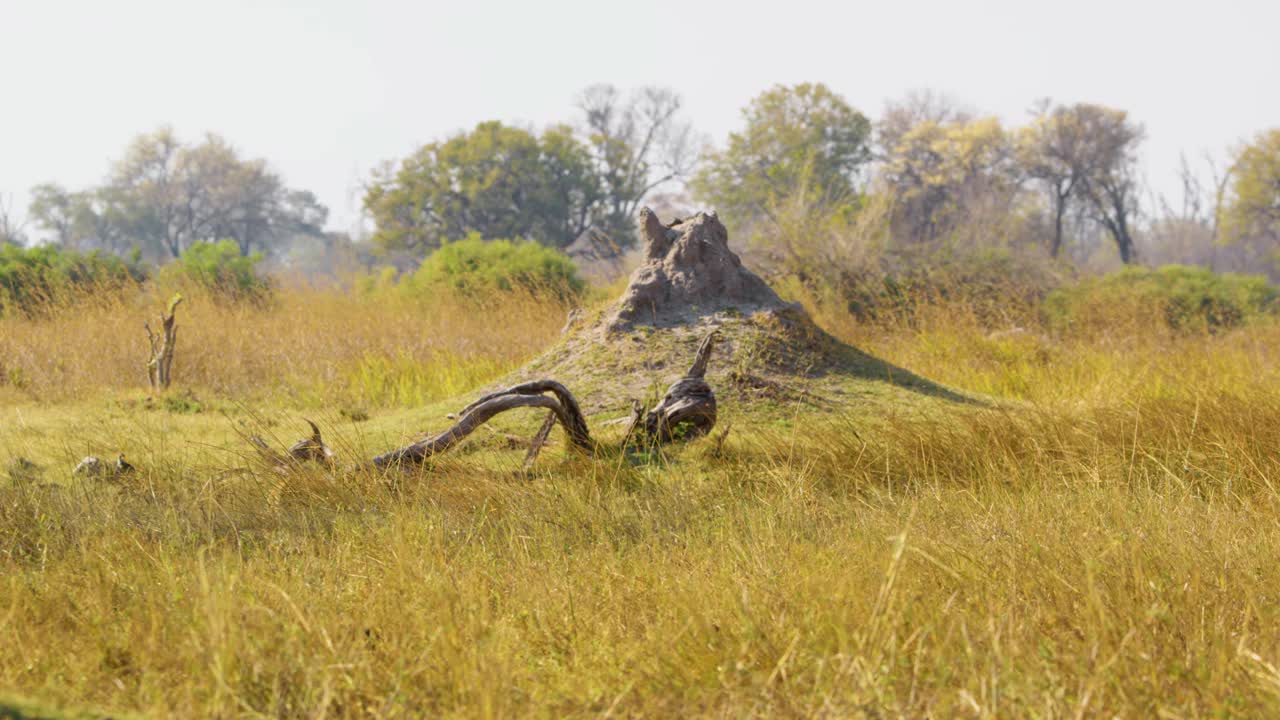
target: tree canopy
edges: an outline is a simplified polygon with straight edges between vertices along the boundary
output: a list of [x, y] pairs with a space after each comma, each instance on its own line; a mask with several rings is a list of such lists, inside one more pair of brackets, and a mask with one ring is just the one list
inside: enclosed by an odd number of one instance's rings
[[850, 202], [856, 194], [855, 179], [872, 158], [870, 143], [872, 130], [870, 120], [822, 83], [804, 83], [792, 86], [776, 86], [759, 95], [744, 109], [744, 129], [730, 134], [725, 149], [708, 153], [692, 184], [697, 194], [740, 222], [768, 215], [782, 200], [801, 192], [834, 204]]
[[1273, 129], [1259, 134], [1252, 142], [1244, 145], [1236, 152], [1230, 180], [1229, 193], [1223, 208], [1223, 223], [1226, 239], [1233, 242], [1248, 241], [1266, 241], [1272, 244], [1280, 242], [1280, 129]]
[[586, 146], [575, 138], [567, 127], [557, 126], [537, 136], [528, 131], [493, 121], [479, 124], [470, 132], [458, 134], [444, 141], [428, 144], [402, 161], [398, 168], [387, 168], [368, 188], [363, 202], [378, 227], [372, 239], [385, 248], [425, 251], [436, 249], [449, 240], [476, 234], [490, 238], [530, 238], [555, 246], [567, 245], [589, 226], [603, 190]]
[[894, 199], [893, 221], [909, 236], [921, 240], [933, 239], [947, 233], [961, 222], [972, 219], [974, 213], [995, 205], [999, 216], [1007, 215], [1019, 182], [1019, 173], [1010, 136], [995, 117], [974, 120], [960, 119], [944, 122], [928, 119], [903, 129], [885, 149], [879, 176], [884, 188]]
[[135, 246], [152, 256], [176, 258], [196, 243], [231, 239], [245, 256], [255, 250], [271, 250], [276, 243], [297, 235], [320, 236], [329, 211], [309, 191], [289, 189], [263, 159], [245, 159], [221, 137], [210, 134], [197, 144], [183, 144], [169, 128], [136, 137], [101, 186], [75, 193], [53, 183], [34, 188], [28, 214], [60, 246], [79, 249], [102, 249], [118, 253]]
[[530, 239], [554, 247], [566, 247], [591, 226], [603, 230], [624, 246], [630, 243], [634, 211], [649, 191], [684, 174], [691, 159], [689, 127], [679, 120], [680, 97], [667, 89], [645, 87], [629, 95], [608, 84], [585, 89], [577, 101], [584, 118], [579, 128], [557, 124], [540, 133], [494, 121], [482, 122], [472, 129], [426, 145], [399, 162], [382, 168], [365, 193], [364, 205], [376, 224], [375, 243], [388, 249], [430, 252], [448, 241], [470, 237]]
[[1019, 138], [1019, 157], [1028, 174], [1039, 182], [1045, 191], [1054, 220], [1054, 228], [1050, 243], [1050, 255], [1057, 256], [1062, 246], [1064, 221], [1072, 203], [1080, 203], [1086, 214], [1110, 234], [1124, 263], [1131, 263], [1135, 256], [1133, 221], [1138, 212], [1137, 161], [1136, 152], [1144, 136], [1143, 128], [1129, 120], [1126, 112], [1094, 104], [1079, 103], [1068, 106], [1046, 107]]

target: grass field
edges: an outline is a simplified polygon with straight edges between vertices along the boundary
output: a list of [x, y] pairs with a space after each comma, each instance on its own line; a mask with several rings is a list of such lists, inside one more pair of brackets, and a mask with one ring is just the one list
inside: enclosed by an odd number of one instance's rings
[[[1140, 317], [1078, 335], [1048, 335], [1035, 326], [992, 334], [958, 307], [941, 307], [901, 325], [864, 326], [830, 309], [812, 308], [824, 328], [872, 355], [989, 402], [951, 403], [867, 379], [834, 411], [797, 403], [722, 403], [732, 430], [721, 449], [705, 438], [638, 462], [619, 455], [578, 456], [554, 444], [527, 475], [502, 434], [484, 432], [419, 476], [330, 476], [320, 471], [283, 478], [254, 464], [241, 435], [258, 432], [281, 446], [303, 435], [302, 417], [316, 419], [344, 458], [368, 456], [426, 430], [442, 429], [461, 397], [519, 366], [556, 340], [565, 308], [525, 297], [475, 306], [350, 296], [332, 290], [286, 290], [271, 309], [232, 308], [194, 298], [180, 310], [176, 388], [160, 399], [145, 395], [141, 323], [161, 302], [154, 296], [64, 310], [38, 320], [0, 318], [0, 457], [10, 477], [0, 479], [0, 704], [17, 717], [84, 707], [140, 716], [286, 717], [735, 716], [900, 717], [1266, 717], [1280, 714], [1280, 357], [1280, 325], [1268, 319], [1214, 335], [1176, 334]], [[140, 471], [115, 483], [71, 478], [70, 469], [86, 453], [112, 457], [123, 450]], [[530, 435], [540, 417], [503, 417], [498, 429]]]

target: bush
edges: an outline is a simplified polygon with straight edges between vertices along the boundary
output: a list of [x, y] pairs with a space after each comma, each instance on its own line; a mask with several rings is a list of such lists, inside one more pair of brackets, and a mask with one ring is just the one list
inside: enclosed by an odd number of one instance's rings
[[126, 285], [138, 282], [145, 278], [145, 272], [139, 267], [137, 253], [128, 262], [116, 256], [97, 252], [84, 253], [60, 249], [50, 245], [28, 248], [0, 244], [0, 314], [15, 312], [31, 314], [58, 302], [76, 301], [91, 295], [117, 291]]
[[1056, 329], [1098, 327], [1112, 325], [1117, 317], [1135, 317], [1139, 322], [1154, 320], [1178, 331], [1213, 331], [1234, 327], [1248, 319], [1272, 310], [1277, 297], [1276, 289], [1262, 276], [1229, 273], [1219, 274], [1203, 268], [1168, 264], [1157, 269], [1131, 267], [1100, 278], [1089, 279], [1051, 293], [1046, 299], [1044, 307], [1047, 322]]
[[205, 242], [192, 245], [183, 253], [181, 258], [162, 269], [161, 280], [184, 286], [204, 289], [219, 298], [228, 300], [261, 302], [269, 299], [272, 289], [270, 279], [259, 274], [257, 268], [262, 259], [262, 254], [242, 255], [237, 244], [229, 239], [217, 242]]
[[845, 313], [859, 324], [914, 326], [941, 309], [947, 312], [964, 312], [982, 327], [1000, 328], [1037, 321], [1038, 308], [1047, 293], [1061, 282], [1053, 268], [1036, 258], [1002, 249], [990, 248], [961, 253], [927, 250], [914, 253], [904, 250], [886, 253], [865, 263], [812, 268], [809, 272], [796, 271], [771, 279], [783, 295], [832, 312]]
[[585, 288], [573, 262], [561, 252], [533, 242], [515, 242], [508, 240], [483, 240], [476, 234], [464, 240], [445, 244], [428, 257], [410, 279], [410, 285], [414, 290], [427, 291], [443, 287], [468, 295], [481, 295], [496, 291], [524, 290], [533, 294], [551, 294], [560, 299], [569, 299], [580, 295]]

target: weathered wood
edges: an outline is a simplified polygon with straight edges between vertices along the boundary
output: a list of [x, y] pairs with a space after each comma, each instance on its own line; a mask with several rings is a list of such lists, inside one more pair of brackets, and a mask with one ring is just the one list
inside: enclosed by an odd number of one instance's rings
[[[523, 407], [539, 407], [549, 409], [565, 430], [571, 444], [582, 449], [593, 450], [594, 445], [576, 400], [562, 385], [555, 381], [543, 380], [516, 386], [505, 391], [488, 395], [466, 407], [459, 420], [449, 429], [437, 435], [375, 457], [371, 462], [379, 469], [398, 466], [422, 464], [433, 456], [449, 449], [476, 430], [481, 425], [500, 413]], [[556, 397], [538, 394], [538, 387], [553, 392]]]
[[632, 399], [632, 412], [629, 423], [622, 442], [624, 448], [628, 446], [642, 429], [646, 411], [645, 407], [639, 400]]
[[549, 411], [546, 416], [543, 423], [531, 441], [529, 448], [522, 464], [522, 470], [527, 473], [532, 467], [541, 450], [546, 443], [550, 434], [556, 422], [556, 415], [553, 411]]
[[149, 356], [146, 365], [150, 387], [154, 390], [166, 390], [171, 384], [171, 370], [176, 344], [177, 327], [175, 321], [175, 311], [183, 299], [181, 295], [175, 295], [170, 301], [166, 312], [160, 315], [160, 332], [153, 331], [149, 323], [144, 321], [144, 327], [147, 333], [149, 346]]
[[[578, 401], [566, 387], [557, 381], [545, 379], [520, 384], [480, 397], [455, 416], [456, 422], [445, 431], [373, 458], [369, 463], [378, 470], [420, 465], [453, 447], [497, 415], [520, 408], [545, 408], [548, 412], [525, 457], [524, 466], [526, 470], [531, 466], [556, 424], [564, 428], [570, 447], [593, 452], [597, 446], [591, 435]], [[631, 423], [623, 442], [624, 447], [637, 440], [652, 444], [661, 444], [675, 439], [697, 437], [710, 431], [716, 420], [716, 398], [704, 378], [716, 337], [714, 330], [702, 341], [689, 371], [669, 389], [661, 402], [648, 412], [638, 402], [634, 402]], [[247, 438], [278, 470], [286, 472], [298, 462], [322, 462], [332, 466], [335, 461], [334, 453], [324, 444], [317, 426], [308, 419], [313, 434], [289, 448], [287, 456], [276, 453], [259, 437]]]
[[717, 420], [717, 405], [714, 393], [705, 379], [705, 374], [718, 333], [714, 330], [702, 340], [692, 365], [686, 375], [671, 386], [659, 403], [645, 415], [642, 430], [638, 435], [643, 441], [652, 444], [660, 444], [670, 441], [678, 435], [686, 440], [710, 433]]
[[323, 441], [318, 426], [310, 420], [305, 420], [312, 429], [312, 436], [299, 441], [289, 448], [288, 455], [295, 460], [302, 461], [313, 461], [331, 465], [335, 464], [335, 454]]

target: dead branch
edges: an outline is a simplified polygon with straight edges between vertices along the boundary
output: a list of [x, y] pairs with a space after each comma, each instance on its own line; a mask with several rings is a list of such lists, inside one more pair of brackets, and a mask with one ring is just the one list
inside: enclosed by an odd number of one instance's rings
[[303, 462], [316, 462], [332, 467], [336, 465], [336, 455], [323, 441], [319, 428], [313, 421], [305, 418], [313, 433], [308, 437], [298, 441], [287, 450], [286, 454], [275, 452], [260, 436], [248, 436], [247, 441], [257, 449], [263, 459], [280, 472], [285, 472]]
[[715, 395], [705, 379], [705, 374], [718, 333], [714, 329], [703, 340], [698, 349], [695, 359], [686, 375], [670, 387], [660, 402], [645, 415], [643, 426], [643, 439], [650, 443], [661, 444], [669, 441], [678, 435], [688, 440], [709, 433], [717, 421], [717, 407]]
[[[550, 410], [565, 431], [572, 446], [591, 451], [595, 445], [589, 434], [584, 417], [576, 400], [564, 386], [553, 380], [541, 380], [514, 386], [506, 390], [484, 396], [466, 407], [460, 414], [460, 419], [449, 429], [437, 435], [376, 457], [372, 461], [374, 466], [381, 469], [396, 465], [421, 464], [433, 456], [447, 450], [469, 435], [481, 425], [502, 412], [523, 407], [541, 407]], [[542, 394], [550, 392], [553, 396]]]
[[[577, 400], [565, 386], [556, 381], [547, 379], [523, 383], [483, 396], [465, 407], [456, 417], [454, 425], [445, 431], [373, 458], [370, 464], [378, 469], [419, 465], [453, 447], [498, 414], [520, 408], [545, 408], [549, 413], [531, 442], [523, 464], [526, 470], [531, 466], [556, 424], [564, 428], [570, 447], [592, 452], [597, 448]], [[682, 379], [673, 384], [659, 404], [646, 413], [642, 405], [634, 402], [631, 425], [623, 442], [624, 447], [640, 437], [650, 445], [705, 435], [715, 426], [716, 404], [714, 394], [704, 378], [716, 337], [714, 330], [702, 341], [690, 369]], [[308, 419], [312, 434], [289, 449], [287, 455], [274, 452], [260, 437], [247, 438], [277, 470], [284, 471], [301, 462], [319, 462], [334, 466], [334, 454], [323, 442], [318, 427]]]
[[531, 441], [529, 448], [522, 464], [522, 471], [527, 472], [531, 468], [541, 450], [546, 443], [550, 433], [556, 422], [556, 416], [554, 412], [548, 412], [546, 417], [543, 423]]
[[331, 465], [336, 463], [334, 452], [323, 442], [320, 431], [316, 424], [310, 420], [305, 420], [312, 429], [312, 436], [299, 441], [289, 448], [288, 455], [295, 460], [302, 461], [313, 461]]
[[166, 390], [171, 384], [171, 370], [176, 344], [175, 310], [183, 299], [181, 295], [175, 295], [170, 301], [166, 312], [160, 315], [160, 333], [153, 331], [149, 324], [144, 321], [144, 327], [147, 333], [149, 346], [149, 356], [146, 365], [150, 386], [153, 390]]

